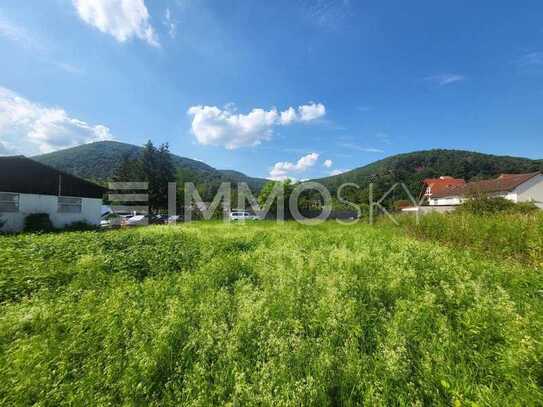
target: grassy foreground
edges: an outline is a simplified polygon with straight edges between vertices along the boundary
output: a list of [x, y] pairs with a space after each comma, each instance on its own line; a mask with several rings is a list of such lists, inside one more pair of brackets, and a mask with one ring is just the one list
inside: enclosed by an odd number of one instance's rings
[[445, 215], [436, 213], [422, 216], [417, 224], [414, 216], [395, 216], [401, 227], [396, 229], [418, 239], [427, 240], [440, 243], [463, 250], [472, 250], [495, 259], [501, 259], [507, 261], [515, 261], [535, 265], [543, 269], [543, 211], [538, 211], [532, 214], [515, 214], [509, 213], [477, 215], [458, 211], [454, 213]]
[[417, 241], [386, 229], [360, 225], [347, 227], [331, 223], [311, 227], [292, 224], [225, 225], [218, 223], [198, 223], [174, 227], [154, 227], [127, 231], [68, 233], [56, 235], [0, 237], [0, 405], [232, 405], [541, 405], [543, 401], [543, 273], [534, 266], [513, 262], [495, 261], [490, 257]]

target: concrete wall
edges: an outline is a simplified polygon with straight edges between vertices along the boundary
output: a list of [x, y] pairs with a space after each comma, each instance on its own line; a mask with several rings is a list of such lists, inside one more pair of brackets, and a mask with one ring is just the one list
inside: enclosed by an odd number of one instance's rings
[[436, 205], [432, 206], [427, 206], [411, 207], [402, 209], [402, 212], [416, 214], [417, 211], [422, 215], [433, 213], [447, 213], [455, 211], [459, 207], [455, 206], [439, 206]]
[[45, 213], [49, 214], [52, 223], [55, 228], [62, 228], [74, 222], [85, 222], [89, 224], [100, 225], [102, 199], [82, 198], [82, 208], [81, 213], [58, 213], [58, 196], [26, 194], [19, 194], [19, 211], [15, 213], [0, 213], [0, 220], [6, 223], [0, 231], [7, 232], [18, 232], [22, 230], [24, 225], [24, 220], [28, 214]]
[[533, 201], [539, 208], [543, 209], [543, 175], [537, 175], [525, 183], [519, 186], [514, 192], [518, 198], [518, 202], [526, 202]]
[[506, 199], [516, 203], [519, 202], [517, 193], [513, 192], [508, 192], [510, 193], [506, 193], [498, 195]]
[[436, 198], [431, 198], [429, 201], [429, 205], [432, 206], [445, 206], [458, 205], [462, 203], [463, 199], [457, 196], [452, 197]]

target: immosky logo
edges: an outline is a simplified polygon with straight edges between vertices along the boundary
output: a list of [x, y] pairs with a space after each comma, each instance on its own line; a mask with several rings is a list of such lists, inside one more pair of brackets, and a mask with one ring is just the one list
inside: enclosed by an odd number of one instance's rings
[[[255, 214], [257, 219], [267, 219], [271, 216], [274, 220], [280, 223], [286, 221], [287, 217], [285, 210], [288, 206], [289, 218], [300, 223], [312, 225], [317, 225], [331, 219], [333, 211], [333, 196], [329, 189], [317, 182], [306, 182], [295, 185], [286, 202], [285, 184], [279, 182], [274, 185], [264, 202], [259, 204], [258, 200], [250, 189], [247, 183], [236, 183], [237, 199], [236, 208], [247, 208]], [[222, 211], [222, 218], [224, 222], [231, 222], [232, 183], [225, 182], [221, 184], [211, 202], [204, 202], [194, 183], [188, 182], [184, 184], [184, 203], [182, 213], [179, 217], [177, 201], [178, 187], [177, 183], [173, 182], [168, 184], [168, 218], [170, 224], [175, 224], [179, 218], [186, 222], [194, 221], [196, 210], [199, 214], [198, 219], [209, 220], [216, 218], [216, 211]], [[142, 215], [142, 224], [147, 224], [149, 211], [149, 197], [148, 190], [150, 185], [146, 182], [116, 182], [109, 184], [109, 189], [116, 192], [109, 194], [109, 200], [114, 203], [112, 207], [112, 212], [120, 214]], [[395, 225], [399, 224], [392, 213], [384, 205], [386, 200], [393, 192], [398, 190], [405, 193], [414, 209], [417, 223], [420, 217], [420, 208], [425, 198], [417, 201], [404, 183], [396, 183], [380, 197], [376, 199], [374, 183], [370, 183], [368, 205], [369, 212], [368, 221], [372, 225], [378, 216], [387, 216]], [[344, 193], [345, 189], [350, 188], [361, 189], [356, 183], [343, 183], [336, 191], [336, 200], [345, 206], [351, 208], [354, 215], [347, 220], [334, 217], [335, 222], [346, 225], [356, 224], [363, 219], [360, 205], [345, 198]], [[305, 216], [300, 208], [300, 198], [305, 191], [312, 191], [314, 197], [318, 195], [320, 203], [318, 213], [311, 217]]]

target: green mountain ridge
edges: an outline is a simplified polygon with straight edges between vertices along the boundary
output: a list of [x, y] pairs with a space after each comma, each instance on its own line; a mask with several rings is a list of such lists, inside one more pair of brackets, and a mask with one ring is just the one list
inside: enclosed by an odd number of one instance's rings
[[[422, 179], [446, 175], [468, 180], [486, 179], [495, 177], [502, 173], [517, 173], [543, 171], [543, 161], [519, 157], [501, 156], [461, 150], [434, 149], [395, 155], [352, 170], [339, 175], [311, 180], [325, 185], [334, 195], [341, 184], [354, 183], [360, 186], [355, 192], [352, 187], [348, 198], [361, 202], [367, 201], [369, 183], [373, 183], [376, 194], [382, 194], [397, 182], [404, 182], [416, 198], [422, 189]], [[33, 157], [33, 159], [63, 171], [88, 179], [103, 183], [112, 177], [124, 157], [136, 157], [142, 152], [142, 147], [113, 141], [103, 141], [84, 145]], [[267, 180], [248, 176], [235, 170], [219, 170], [202, 162], [172, 154], [172, 159], [177, 169], [179, 182], [194, 182], [207, 199], [213, 196], [221, 182], [229, 182], [233, 183], [246, 182], [254, 193], [258, 193]]]
[[367, 200], [369, 183], [373, 183], [376, 192], [381, 194], [385, 192], [396, 183], [401, 182], [407, 186], [416, 199], [422, 188], [422, 181], [426, 178], [435, 178], [441, 176], [451, 176], [464, 179], [467, 181], [493, 178], [503, 173], [523, 173], [543, 171], [543, 160], [535, 160], [526, 158], [506, 156], [501, 156], [461, 150], [433, 149], [395, 155], [335, 176], [311, 180], [326, 186], [332, 193], [336, 192], [339, 186], [346, 183], [355, 183], [361, 188], [356, 192], [362, 202]]
[[[111, 179], [118, 167], [125, 157], [137, 158], [142, 151], [142, 147], [114, 141], [102, 141], [83, 145], [32, 157], [32, 159], [60, 170], [86, 179], [103, 182]], [[186, 182], [194, 182], [200, 184], [217, 185], [223, 182], [246, 182], [253, 190], [258, 191], [267, 180], [250, 177], [240, 172], [229, 170], [218, 170], [202, 162], [173, 154], [171, 154], [172, 160], [179, 174], [179, 178]]]

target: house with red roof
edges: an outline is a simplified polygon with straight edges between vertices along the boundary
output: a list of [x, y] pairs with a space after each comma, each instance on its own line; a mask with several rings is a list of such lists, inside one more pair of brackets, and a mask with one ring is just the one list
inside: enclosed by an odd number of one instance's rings
[[458, 205], [471, 197], [478, 196], [502, 197], [516, 203], [521, 202], [533, 202], [539, 207], [543, 209], [543, 175], [539, 172], [523, 174], [503, 174], [495, 179], [470, 182], [466, 183], [461, 180], [457, 180], [441, 181], [447, 177], [440, 178], [438, 182], [433, 184], [430, 182], [436, 180], [428, 180], [425, 195], [428, 199], [429, 206], [439, 206]]
[[466, 183], [464, 179], [458, 179], [448, 176], [442, 176], [438, 178], [425, 179], [423, 182], [425, 186], [423, 193], [424, 197], [432, 206], [432, 202], [439, 202], [439, 205], [457, 205], [460, 203], [456, 197], [445, 197], [437, 201], [437, 199], [443, 195], [447, 195], [447, 191], [455, 189], [455, 188], [464, 186]]

